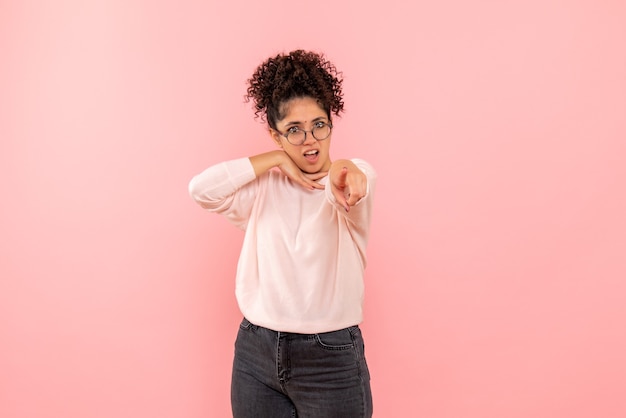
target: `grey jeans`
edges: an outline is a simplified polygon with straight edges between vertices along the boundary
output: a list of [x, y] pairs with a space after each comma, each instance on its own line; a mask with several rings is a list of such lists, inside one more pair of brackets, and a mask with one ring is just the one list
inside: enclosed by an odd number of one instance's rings
[[364, 346], [361, 330], [355, 326], [336, 331], [317, 334], [302, 334], [278, 332], [252, 324], [244, 318], [239, 329], [236, 342], [231, 391], [232, 410], [234, 418], [280, 418], [284, 417], [313, 418], [367, 418], [372, 416], [372, 400], [369, 372], [364, 354]]

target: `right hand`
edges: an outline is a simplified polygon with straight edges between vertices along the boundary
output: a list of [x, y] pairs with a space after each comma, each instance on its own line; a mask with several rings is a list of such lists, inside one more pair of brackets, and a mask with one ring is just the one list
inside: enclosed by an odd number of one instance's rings
[[323, 171], [315, 173], [307, 173], [303, 172], [291, 158], [283, 151], [278, 151], [283, 154], [280, 159], [280, 162], [277, 166], [282, 173], [296, 183], [310, 190], [317, 189], [323, 189], [326, 187], [316, 181], [324, 177], [329, 173], [327, 171]]

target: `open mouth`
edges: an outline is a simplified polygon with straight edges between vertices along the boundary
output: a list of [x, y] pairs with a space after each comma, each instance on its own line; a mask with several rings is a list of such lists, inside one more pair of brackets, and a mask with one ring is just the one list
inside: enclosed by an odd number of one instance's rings
[[319, 154], [319, 151], [317, 150], [311, 150], [304, 153], [304, 157], [309, 160], [313, 160], [317, 158]]

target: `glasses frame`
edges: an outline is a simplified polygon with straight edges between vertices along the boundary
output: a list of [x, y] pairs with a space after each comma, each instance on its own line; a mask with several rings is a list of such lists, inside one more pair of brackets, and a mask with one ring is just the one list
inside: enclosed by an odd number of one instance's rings
[[320, 141], [327, 139], [331, 135], [333, 127], [332, 123], [322, 122], [324, 121], [319, 121], [314, 124], [319, 124], [320, 123], [329, 127], [329, 132], [326, 137], [321, 139], [317, 138], [313, 132], [315, 128], [308, 131], [295, 126], [299, 131], [304, 132], [304, 136], [303, 140], [299, 143], [294, 143], [289, 139], [289, 135], [296, 132], [289, 132], [284, 133], [279, 131], [278, 129], [273, 129], [277, 132], [287, 140], [291, 144], [295, 146], [299, 146], [305, 143], [307, 138], [307, 134], [310, 133], [315, 140]]

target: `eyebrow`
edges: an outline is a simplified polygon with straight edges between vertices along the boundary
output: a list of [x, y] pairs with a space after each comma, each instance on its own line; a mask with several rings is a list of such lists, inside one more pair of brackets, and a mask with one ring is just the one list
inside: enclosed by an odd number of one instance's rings
[[[289, 127], [297, 125], [302, 125], [303, 123], [304, 122], [296, 121], [291, 121], [285, 125], [285, 127]], [[310, 122], [313, 123], [320, 121], [326, 121], [327, 119], [327, 118], [323, 116], [318, 116], [320, 117], [315, 118]]]

